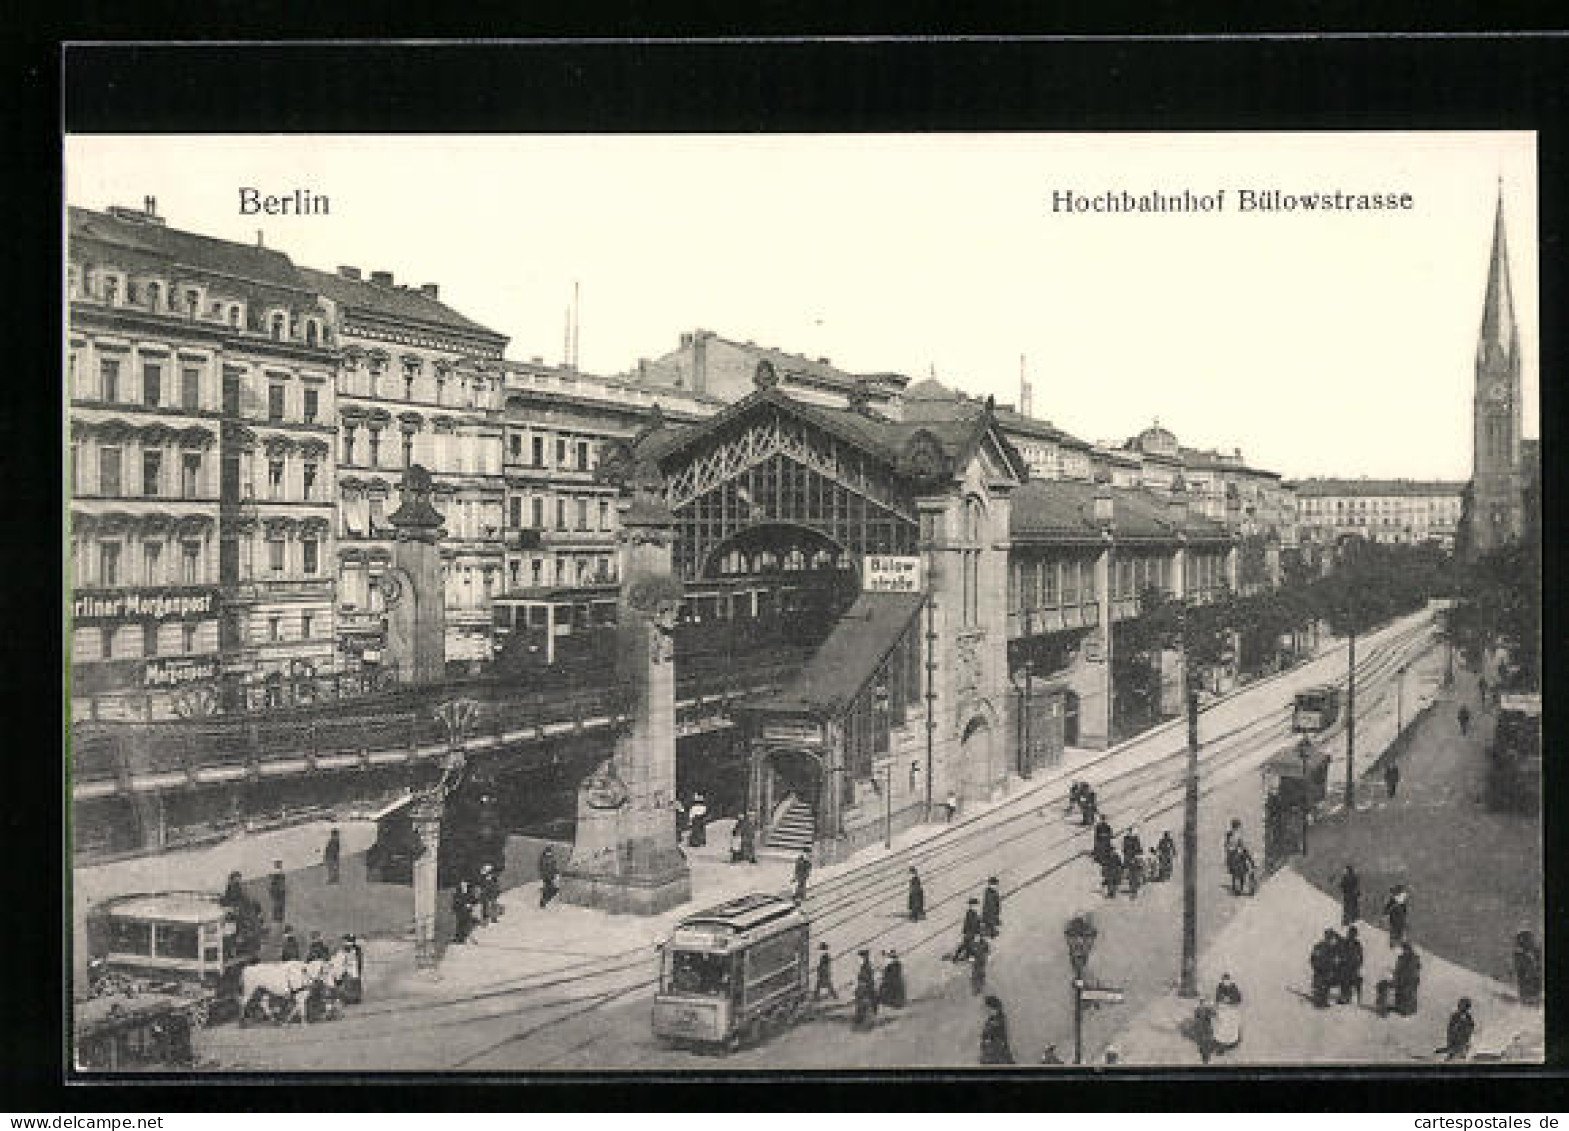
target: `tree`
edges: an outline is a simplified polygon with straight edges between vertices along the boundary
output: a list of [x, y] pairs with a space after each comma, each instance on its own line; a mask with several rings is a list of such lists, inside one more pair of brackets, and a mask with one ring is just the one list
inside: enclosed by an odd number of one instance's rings
[[1540, 545], [1528, 539], [1482, 555], [1458, 571], [1455, 600], [1443, 615], [1443, 635], [1463, 653], [1473, 667], [1479, 665], [1483, 653], [1499, 646], [1508, 650], [1513, 668], [1507, 680], [1511, 686], [1530, 689], [1540, 688], [1541, 576]]

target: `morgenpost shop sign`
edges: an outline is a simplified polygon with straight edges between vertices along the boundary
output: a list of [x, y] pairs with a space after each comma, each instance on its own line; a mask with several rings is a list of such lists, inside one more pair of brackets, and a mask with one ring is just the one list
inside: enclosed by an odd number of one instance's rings
[[78, 591], [74, 596], [72, 618], [75, 626], [137, 622], [162, 622], [216, 617], [218, 610], [218, 589], [209, 587], [168, 587]]

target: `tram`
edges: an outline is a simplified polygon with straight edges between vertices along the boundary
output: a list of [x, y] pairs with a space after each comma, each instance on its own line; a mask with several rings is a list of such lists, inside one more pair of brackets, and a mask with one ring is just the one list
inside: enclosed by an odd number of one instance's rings
[[654, 1001], [652, 1023], [655, 1036], [666, 1042], [716, 1046], [728, 1052], [759, 1041], [768, 1030], [789, 1024], [799, 1013], [808, 996], [810, 971], [810, 921], [792, 900], [779, 896], [753, 893], [690, 916], [679, 923], [661, 949], [659, 981]]
[[243, 943], [234, 917], [211, 893], [175, 891], [121, 896], [90, 912], [88, 928], [102, 970], [149, 989], [162, 989], [176, 993], [212, 993], [225, 1002], [237, 995], [241, 970], [259, 958], [253, 943]]
[[1293, 706], [1292, 731], [1300, 733], [1319, 733], [1329, 730], [1338, 720], [1340, 712], [1340, 689], [1332, 685], [1323, 685], [1296, 693]]

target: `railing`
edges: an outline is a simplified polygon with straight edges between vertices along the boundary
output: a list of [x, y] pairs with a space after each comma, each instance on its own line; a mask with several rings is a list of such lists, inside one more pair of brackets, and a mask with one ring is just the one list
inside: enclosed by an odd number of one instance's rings
[[[605, 682], [587, 686], [545, 679], [532, 686], [497, 680], [453, 680], [437, 686], [384, 693], [351, 702], [254, 714], [162, 723], [82, 723], [73, 728], [73, 787], [78, 795], [100, 795], [140, 788], [131, 778], [141, 779], [147, 789], [266, 777], [274, 773], [407, 762], [445, 752], [448, 739], [435, 707], [453, 698], [473, 698], [480, 709], [465, 746], [480, 749], [616, 725], [630, 710], [625, 691], [604, 672]], [[804, 650], [772, 647], [751, 656], [712, 655], [677, 672], [677, 698], [686, 717], [723, 712], [740, 697], [780, 685], [804, 662]]]

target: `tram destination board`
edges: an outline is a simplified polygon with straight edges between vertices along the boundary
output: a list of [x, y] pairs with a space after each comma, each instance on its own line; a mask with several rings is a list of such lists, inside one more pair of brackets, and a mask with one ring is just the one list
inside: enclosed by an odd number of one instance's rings
[[881, 593], [919, 593], [922, 587], [920, 558], [913, 556], [866, 555], [862, 586], [866, 592]]

